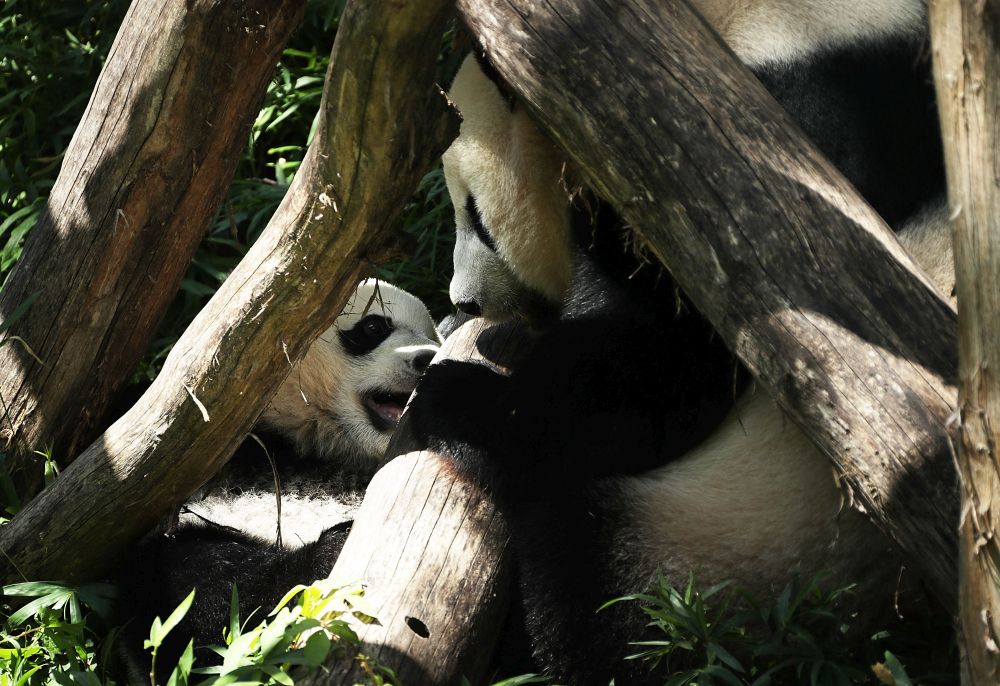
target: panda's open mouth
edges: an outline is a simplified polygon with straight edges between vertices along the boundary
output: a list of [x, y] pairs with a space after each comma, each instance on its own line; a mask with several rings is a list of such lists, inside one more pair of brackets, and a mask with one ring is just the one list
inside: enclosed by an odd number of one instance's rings
[[362, 395], [362, 402], [371, 422], [376, 429], [386, 432], [392, 432], [396, 427], [411, 392], [373, 390]]

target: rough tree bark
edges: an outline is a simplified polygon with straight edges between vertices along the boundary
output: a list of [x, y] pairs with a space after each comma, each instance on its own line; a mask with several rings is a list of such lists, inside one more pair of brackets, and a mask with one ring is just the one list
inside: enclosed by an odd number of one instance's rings
[[91, 440], [113, 393], [132, 372], [147, 347], [231, 179], [278, 56], [304, 11], [304, 0], [250, 0], [233, 4], [205, 0], [137, 0], [130, 8], [67, 153], [43, 217], [31, 233], [23, 253], [0, 298], [0, 321], [35, 294], [33, 305], [12, 330], [42, 359], [40, 364], [22, 344], [0, 346], [0, 446], [5, 444], [20, 492], [29, 497], [41, 486], [42, 468], [35, 450], [51, 449], [53, 457], [64, 466]]
[[853, 494], [855, 506], [868, 512], [900, 545], [949, 607], [955, 600], [957, 496], [944, 425], [955, 404], [956, 314], [903, 251], [886, 225], [803, 135], [763, 88], [686, 2], [596, 0], [584, 4], [566, 0], [458, 0], [459, 10], [497, 68], [548, 131], [627, 220], [737, 354], [823, 452], [835, 462]]
[[930, 2], [936, 89], [943, 134], [950, 203], [953, 210], [956, 284], [959, 312], [959, 353], [961, 441], [959, 463], [962, 498], [959, 565], [959, 616], [963, 639], [963, 684], [994, 684], [1000, 682], [1000, 542], [997, 538], [1000, 509], [1000, 365], [1000, 130], [1000, 2], [993, 0], [934, 1]]
[[264, 233], [174, 347], [160, 375], [139, 402], [95, 442], [57, 479], [0, 531], [0, 569], [5, 580], [51, 578], [78, 580], [92, 578], [108, 568], [122, 549], [176, 507], [223, 465], [295, 361], [339, 312], [359, 278], [393, 239], [399, 213], [421, 176], [458, 129], [439, 91], [433, 87], [435, 61], [449, 5], [448, 0], [351, 0], [342, 16], [325, 85], [317, 132], [293, 184]]
[[[403, 684], [458, 684], [464, 676], [472, 684], [486, 683], [496, 641], [508, 606], [511, 582], [506, 525], [488, 495], [455, 475], [448, 465], [449, 458], [429, 452], [413, 452], [404, 419], [387, 454], [401, 455], [382, 468], [369, 486], [347, 542], [330, 576], [339, 586], [363, 580], [367, 584], [366, 599], [377, 609], [379, 623], [357, 627], [362, 642], [361, 653], [392, 668]], [[436, 359], [484, 359], [503, 372], [527, 345], [521, 328], [508, 326], [487, 327], [481, 320], [473, 320], [452, 335]], [[359, 663], [340, 660], [327, 665], [328, 671], [315, 671], [305, 683], [349, 685], [367, 681]]]

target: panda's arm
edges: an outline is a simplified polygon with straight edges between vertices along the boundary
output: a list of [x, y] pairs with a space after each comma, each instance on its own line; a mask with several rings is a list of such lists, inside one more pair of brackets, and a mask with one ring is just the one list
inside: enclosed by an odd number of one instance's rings
[[732, 356], [724, 348], [710, 343], [705, 331], [686, 322], [679, 324], [673, 319], [604, 317], [564, 322], [541, 338], [512, 378], [509, 404], [514, 410], [510, 433], [546, 466], [534, 477], [550, 474], [553, 479], [565, 480], [569, 474], [578, 479], [641, 473], [683, 455], [712, 432], [732, 406], [740, 383]]
[[419, 382], [415, 396], [407, 410], [409, 429], [417, 439], [420, 447], [449, 455], [457, 461], [458, 465], [473, 472], [475, 477], [489, 479], [490, 475], [483, 475], [483, 453], [492, 454], [501, 449], [498, 444], [509, 422], [509, 379], [482, 363], [452, 360], [445, 360], [431, 366]]

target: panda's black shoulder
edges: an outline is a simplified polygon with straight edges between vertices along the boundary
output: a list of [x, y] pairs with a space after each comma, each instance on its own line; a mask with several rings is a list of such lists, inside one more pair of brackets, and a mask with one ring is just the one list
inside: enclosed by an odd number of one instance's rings
[[944, 169], [927, 37], [919, 32], [878, 40], [860, 40], [855, 43], [824, 49], [806, 59], [783, 61], [754, 67], [755, 75], [831, 162], [847, 177], [873, 207], [894, 227], [913, 214], [944, 189]]

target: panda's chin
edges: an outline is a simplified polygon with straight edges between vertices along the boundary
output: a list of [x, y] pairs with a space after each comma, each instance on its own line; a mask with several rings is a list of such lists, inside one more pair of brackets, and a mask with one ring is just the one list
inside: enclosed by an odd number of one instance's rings
[[373, 427], [382, 432], [390, 433], [397, 427], [401, 415], [409, 397], [409, 392], [374, 391], [363, 394], [362, 399], [362, 404]]

